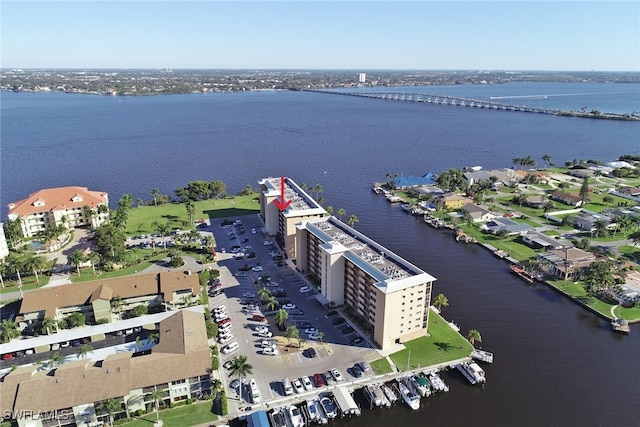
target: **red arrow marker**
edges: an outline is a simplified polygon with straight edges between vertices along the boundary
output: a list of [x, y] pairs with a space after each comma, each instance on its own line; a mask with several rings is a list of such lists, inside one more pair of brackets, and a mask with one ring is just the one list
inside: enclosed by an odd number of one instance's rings
[[281, 211], [285, 210], [290, 204], [292, 200], [286, 200], [285, 197], [285, 180], [284, 176], [281, 176], [281, 191], [280, 200], [276, 199], [273, 202], [279, 209]]

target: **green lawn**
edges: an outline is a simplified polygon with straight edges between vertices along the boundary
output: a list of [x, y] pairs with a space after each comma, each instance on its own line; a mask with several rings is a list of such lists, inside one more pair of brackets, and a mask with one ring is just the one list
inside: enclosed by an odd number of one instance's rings
[[143, 270], [154, 264], [159, 260], [167, 257], [167, 253], [158, 251], [156, 255], [151, 257], [147, 260], [143, 260], [143, 255], [140, 255], [139, 262], [128, 267], [121, 269], [108, 272], [96, 270], [96, 276], [93, 272], [93, 268], [89, 267], [80, 269], [80, 276], [78, 276], [76, 268], [70, 278], [71, 282], [75, 283], [101, 279], [107, 279], [117, 277], [121, 277], [133, 274]]
[[371, 369], [378, 375], [389, 373], [394, 371], [393, 370], [387, 359], [383, 357], [372, 362], [370, 364]]
[[[616, 207], [619, 203], [623, 203], [625, 202], [633, 204], [633, 202], [627, 199], [610, 194], [604, 193], [599, 194], [591, 193], [589, 195], [589, 201], [584, 207], [584, 209], [599, 213], [603, 211], [604, 209]], [[611, 197], [615, 200], [609, 204], [604, 203], [603, 198], [603, 197], [607, 196]]]
[[[550, 281], [551, 285], [567, 293], [610, 319], [612, 305], [588, 295], [583, 286], [579, 283], [575, 283], [571, 281]], [[640, 319], [640, 308], [636, 307], [632, 308], [627, 308], [619, 307], [616, 311], [617, 315], [629, 321], [637, 320]]]
[[[204, 401], [171, 409], [167, 409], [159, 411], [160, 418], [163, 422], [164, 427], [187, 427], [201, 424], [210, 423], [218, 419], [218, 415], [211, 413], [212, 401]], [[130, 421], [115, 423], [118, 425], [128, 427], [152, 427], [156, 419], [155, 411]]]
[[[184, 229], [182, 221], [188, 221], [185, 205], [181, 203], [170, 203], [157, 206], [144, 206], [132, 208], [129, 215], [126, 232], [128, 236], [144, 233], [155, 233], [151, 225], [154, 221], [160, 223], [168, 223], [172, 229], [176, 228], [180, 229]], [[238, 196], [227, 199], [220, 199], [199, 201], [194, 203], [195, 209], [194, 221], [201, 219], [209, 219], [254, 214], [259, 212], [259, 198], [257, 194], [245, 196]]]
[[479, 242], [488, 244], [496, 248], [508, 252], [510, 256], [520, 261], [529, 259], [530, 258], [536, 256], [536, 252], [528, 246], [517, 242], [515, 237], [511, 237], [503, 239], [494, 235], [482, 233], [477, 227], [468, 225], [462, 225], [464, 232], [468, 235], [474, 238]]
[[396, 366], [401, 370], [406, 370], [409, 362], [411, 369], [439, 364], [469, 356], [473, 349], [470, 343], [451, 327], [446, 320], [434, 311], [430, 311], [429, 322], [428, 329], [430, 336], [420, 338], [404, 343], [406, 349], [400, 351], [389, 355]]
[[[22, 278], [22, 290], [24, 291], [36, 289], [42, 287], [48, 283], [51, 277], [43, 274], [38, 274], [38, 282], [36, 282], [35, 276], [26, 276]], [[13, 292], [19, 291], [18, 282], [17, 280], [3, 280], [4, 286], [0, 288], [0, 293]]]

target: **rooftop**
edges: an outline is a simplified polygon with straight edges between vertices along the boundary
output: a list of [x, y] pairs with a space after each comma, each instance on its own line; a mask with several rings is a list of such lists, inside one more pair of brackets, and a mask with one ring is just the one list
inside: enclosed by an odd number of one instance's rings
[[[313, 215], [326, 212], [322, 207], [291, 179], [285, 177], [284, 181], [285, 185], [284, 196], [286, 200], [291, 202], [284, 212], [285, 216]], [[266, 186], [265, 196], [277, 197], [281, 197], [281, 177], [271, 177], [263, 179], [260, 183]]]

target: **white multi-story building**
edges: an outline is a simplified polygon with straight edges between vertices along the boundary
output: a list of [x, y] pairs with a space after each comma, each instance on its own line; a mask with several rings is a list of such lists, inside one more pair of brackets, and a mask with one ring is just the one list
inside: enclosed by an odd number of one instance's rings
[[[291, 190], [286, 199], [305, 201], [306, 205], [291, 208], [291, 212], [279, 211], [273, 201], [277, 194], [276, 188], [263, 189], [261, 197], [261, 211], [269, 233], [275, 236], [290, 258], [295, 258], [296, 267], [301, 273], [312, 276], [319, 284], [319, 290], [324, 302], [349, 308], [350, 312], [362, 319], [364, 328], [372, 334], [374, 342], [383, 349], [427, 334], [432, 285], [436, 279], [416, 266], [334, 217], [330, 216], [290, 179], [285, 178], [287, 189]], [[266, 181], [272, 184], [281, 180], [269, 179], [261, 181], [261, 187]]]
[[89, 225], [94, 229], [109, 219], [108, 196], [107, 192], [91, 191], [84, 187], [71, 186], [46, 189], [43, 189], [31, 194], [25, 199], [8, 204], [9, 212], [7, 217], [11, 220], [20, 220], [24, 237], [33, 237], [40, 231], [54, 228], [59, 225], [70, 227]]
[[366, 81], [366, 73], [358, 73], [358, 83], [365, 83]]

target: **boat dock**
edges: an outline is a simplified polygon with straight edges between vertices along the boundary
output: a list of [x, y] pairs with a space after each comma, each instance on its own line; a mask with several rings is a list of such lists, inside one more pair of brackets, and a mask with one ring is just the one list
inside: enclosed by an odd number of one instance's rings
[[474, 350], [471, 355], [472, 358], [477, 360], [488, 364], [492, 364], [493, 362], [493, 353], [479, 349], [474, 349]]
[[630, 332], [630, 328], [629, 324], [625, 319], [621, 318], [615, 318], [615, 319], [611, 321], [611, 326], [613, 331], [615, 332], [619, 332], [629, 334]]

